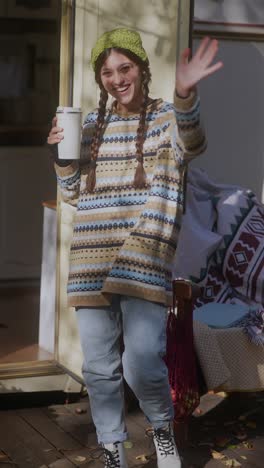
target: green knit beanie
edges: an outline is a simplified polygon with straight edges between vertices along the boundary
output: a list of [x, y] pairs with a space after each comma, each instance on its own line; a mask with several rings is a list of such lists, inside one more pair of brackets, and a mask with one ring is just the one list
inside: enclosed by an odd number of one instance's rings
[[140, 58], [141, 60], [146, 61], [148, 57], [142, 45], [142, 41], [140, 36], [138, 32], [124, 28], [119, 28], [111, 31], [105, 32], [97, 41], [94, 47], [91, 52], [91, 63], [94, 70], [95, 68], [96, 62], [101, 53], [107, 49], [112, 48], [120, 48], [125, 49], [130, 51]]

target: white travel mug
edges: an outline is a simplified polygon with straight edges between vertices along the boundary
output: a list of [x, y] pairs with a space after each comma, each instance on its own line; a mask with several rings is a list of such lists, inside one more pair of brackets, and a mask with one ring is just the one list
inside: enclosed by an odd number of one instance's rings
[[81, 108], [73, 107], [67, 107], [59, 106], [56, 111], [57, 121], [57, 126], [63, 128], [63, 137], [64, 137], [58, 145], [58, 159], [80, 159], [81, 139], [82, 111]]

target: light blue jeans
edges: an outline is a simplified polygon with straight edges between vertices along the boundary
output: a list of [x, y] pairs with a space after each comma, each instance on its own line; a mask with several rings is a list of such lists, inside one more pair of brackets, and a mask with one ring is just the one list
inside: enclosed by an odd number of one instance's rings
[[[84, 357], [83, 374], [89, 396], [92, 415], [97, 432], [98, 442], [103, 444], [127, 440], [127, 432], [124, 417], [124, 402], [123, 375], [137, 397], [141, 408], [153, 427], [160, 428], [167, 422], [173, 420], [173, 408], [168, 380], [167, 368], [163, 360], [166, 349], [166, 333], [167, 309], [162, 305], [133, 297], [116, 295], [113, 299], [112, 305], [108, 307], [90, 308], [77, 308], [77, 318], [82, 348]], [[120, 350], [120, 338], [122, 331], [125, 349], [122, 356]]]

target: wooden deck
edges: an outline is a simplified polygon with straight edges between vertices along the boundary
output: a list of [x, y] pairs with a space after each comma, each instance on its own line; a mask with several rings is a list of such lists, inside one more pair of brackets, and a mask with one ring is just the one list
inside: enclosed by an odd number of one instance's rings
[[[78, 467], [103, 468], [103, 462], [97, 449], [96, 437], [91, 417], [87, 398], [83, 398], [76, 403], [66, 403], [39, 407], [10, 409], [0, 412], [0, 468], [71, 468]], [[220, 468], [226, 466], [240, 466], [244, 468], [264, 468], [264, 392], [248, 396], [244, 395], [229, 397], [222, 395], [207, 395], [203, 398], [200, 406], [191, 419], [188, 446], [181, 450], [184, 468]], [[137, 407], [127, 413], [127, 422], [130, 438], [126, 450], [130, 467], [141, 467], [152, 468], [157, 467], [151, 441], [144, 433], [148, 425], [144, 417]]]

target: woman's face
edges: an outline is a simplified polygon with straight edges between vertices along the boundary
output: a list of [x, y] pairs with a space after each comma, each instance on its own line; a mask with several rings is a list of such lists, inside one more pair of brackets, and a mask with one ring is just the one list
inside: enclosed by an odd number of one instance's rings
[[102, 84], [106, 91], [114, 97], [117, 101], [117, 107], [118, 111], [133, 112], [139, 111], [143, 97], [141, 85], [141, 74], [139, 66], [130, 59], [121, 53], [114, 50], [112, 50], [103, 65], [100, 72], [100, 76]]

